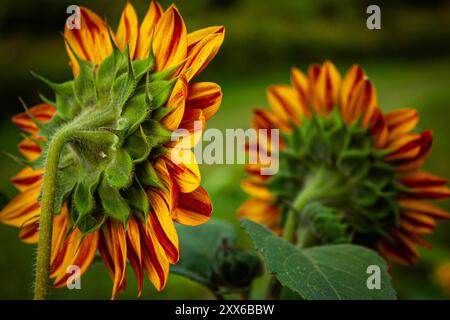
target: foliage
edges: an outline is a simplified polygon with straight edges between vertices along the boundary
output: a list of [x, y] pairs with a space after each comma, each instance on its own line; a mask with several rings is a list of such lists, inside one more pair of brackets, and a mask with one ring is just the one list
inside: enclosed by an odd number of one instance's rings
[[[285, 240], [276, 236], [263, 226], [247, 220], [243, 220], [241, 225], [247, 232], [252, 239], [256, 249], [260, 251], [263, 255], [269, 272], [275, 275], [281, 284], [296, 292], [306, 299], [395, 299], [396, 295], [391, 283], [386, 264], [383, 259], [374, 252], [363, 247], [348, 244], [319, 246], [301, 250], [296, 248]], [[367, 269], [371, 264], [381, 268], [381, 288], [370, 290], [367, 285]]]
[[175, 265], [170, 266], [172, 271], [204, 285], [212, 290], [216, 293], [225, 292], [241, 292], [247, 290], [252, 281], [261, 272], [261, 263], [258, 256], [250, 252], [241, 250], [236, 247], [236, 234], [233, 226], [225, 222], [217, 220], [210, 220], [208, 223], [194, 228], [177, 224], [177, 230], [180, 236], [183, 240], [180, 244], [180, 261]]

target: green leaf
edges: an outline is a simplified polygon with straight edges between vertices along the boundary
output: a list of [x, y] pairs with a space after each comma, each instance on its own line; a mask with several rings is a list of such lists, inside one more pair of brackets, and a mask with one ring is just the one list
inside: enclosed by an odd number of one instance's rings
[[158, 108], [165, 104], [168, 100], [172, 92], [174, 86], [177, 80], [176, 78], [172, 80], [168, 81], [162, 80], [164, 81], [159, 81], [149, 82], [147, 85], [147, 90], [151, 96], [151, 105], [152, 109]]
[[96, 231], [101, 228], [106, 221], [108, 217], [106, 214], [102, 213], [100, 214], [96, 214], [85, 216], [84, 218], [78, 219], [76, 226], [81, 232], [83, 237], [84, 236], [85, 236]]
[[172, 137], [172, 131], [169, 130], [160, 123], [156, 121], [152, 120], [149, 120], [142, 124], [142, 127], [147, 138], [148, 143], [152, 146], [157, 146], [165, 143], [171, 141]]
[[110, 99], [111, 90], [116, 74], [116, 61], [117, 51], [113, 50], [110, 55], [103, 60], [100, 64], [98, 68], [96, 84], [99, 98], [105, 100]]
[[131, 187], [124, 192], [124, 196], [128, 203], [134, 208], [139, 211], [143, 213], [145, 218], [145, 221], [147, 221], [147, 217], [149, 212], [149, 202], [148, 197], [145, 191], [142, 187], [140, 183], [136, 180]]
[[65, 120], [71, 119], [79, 112], [80, 108], [74, 92], [74, 81], [69, 81], [64, 83], [58, 84], [51, 81], [33, 72], [31, 72], [34, 77], [42, 81], [50, 87], [55, 93], [55, 106], [57, 110], [60, 117]]
[[78, 101], [81, 108], [85, 108], [89, 107], [93, 105], [97, 102], [97, 97], [96, 84], [94, 75], [94, 71], [95, 65], [94, 63], [78, 59], [78, 63], [80, 67], [80, 72], [74, 82], [74, 91]]
[[156, 121], [159, 121], [169, 114], [173, 109], [165, 107], [161, 108], [159, 108], [153, 111], [152, 110], [151, 118]]
[[57, 180], [56, 184], [57, 186], [55, 194], [54, 211], [58, 213], [61, 212], [62, 206], [64, 202], [69, 195], [75, 187], [80, 175], [80, 171], [78, 167], [74, 165], [71, 165], [59, 170], [58, 171], [57, 176]]
[[123, 147], [130, 155], [133, 159], [133, 163], [138, 163], [146, 160], [150, 153], [152, 148], [144, 134], [143, 131], [140, 130], [126, 138]]
[[113, 100], [114, 104], [113, 106], [116, 110], [120, 112], [128, 99], [134, 91], [136, 86], [136, 81], [130, 73], [124, 73], [116, 79], [113, 85]]
[[135, 95], [127, 102], [121, 115], [119, 120], [118, 127], [119, 130], [125, 130], [127, 135], [135, 131], [139, 126], [146, 118], [149, 112], [149, 110], [146, 101], [146, 97], [145, 93], [140, 93], [142, 94]]
[[171, 271], [182, 275], [193, 280], [203, 284], [208, 287], [213, 288], [212, 269], [211, 267], [216, 256], [216, 253], [220, 248], [224, 241], [231, 245], [235, 244], [236, 238], [236, 234], [233, 226], [228, 223], [216, 220], [211, 220], [200, 226], [192, 227], [180, 225], [176, 225], [179, 237], [183, 240], [180, 243], [180, 261], [175, 265], [171, 265]]
[[73, 198], [74, 205], [78, 213], [78, 220], [82, 219], [82, 218], [88, 214], [93, 210], [95, 206], [94, 193], [98, 185], [100, 178], [100, 171], [98, 170], [96, 171], [92, 171], [86, 174], [83, 178], [78, 184], [75, 190]]
[[129, 185], [131, 181], [133, 166], [131, 157], [126, 151], [122, 149], [117, 149], [112, 155], [112, 160], [108, 164], [105, 171], [105, 176], [107, 181], [110, 186], [117, 188], [123, 188]]
[[150, 75], [150, 80], [151, 82], [164, 80], [168, 80], [175, 72], [175, 71], [179, 69], [180, 67], [185, 61], [182, 61], [182, 62], [178, 64], [161, 71]]
[[139, 179], [141, 183], [147, 186], [152, 187], [159, 189], [164, 189], [164, 186], [159, 177], [155, 169], [151, 163], [149, 162], [145, 162], [140, 164], [139, 164], [136, 169], [136, 176], [140, 178]]
[[132, 64], [136, 79], [139, 80], [148, 72], [152, 71], [154, 67], [155, 63], [154, 56], [152, 55], [148, 55], [150, 56], [146, 59], [138, 60], [133, 61]]
[[[269, 272], [275, 275], [282, 285], [296, 292], [306, 299], [344, 300], [349, 299], [396, 299], [396, 293], [392, 287], [386, 264], [382, 258], [373, 251], [360, 246], [345, 244], [318, 246], [302, 250], [297, 249], [290, 243], [274, 234], [264, 226], [244, 219], [240, 225], [251, 237], [257, 250], [261, 252], [265, 260]], [[367, 270], [369, 266], [377, 266], [380, 270], [381, 289], [369, 289], [367, 285], [370, 275]]]
[[116, 220], [120, 221], [125, 224], [128, 220], [130, 213], [130, 209], [127, 203], [118, 190], [118, 189], [109, 186], [105, 179], [103, 179], [98, 188], [98, 193], [104, 210], [107, 215]]

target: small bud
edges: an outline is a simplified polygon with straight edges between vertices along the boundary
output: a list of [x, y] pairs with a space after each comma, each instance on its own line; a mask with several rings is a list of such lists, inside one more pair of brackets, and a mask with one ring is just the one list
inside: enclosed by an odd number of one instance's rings
[[216, 254], [216, 258], [213, 264], [213, 281], [220, 287], [244, 288], [249, 286], [255, 277], [259, 276], [262, 271], [262, 265], [259, 256], [254, 253], [238, 249], [231, 247], [225, 239], [222, 245]]

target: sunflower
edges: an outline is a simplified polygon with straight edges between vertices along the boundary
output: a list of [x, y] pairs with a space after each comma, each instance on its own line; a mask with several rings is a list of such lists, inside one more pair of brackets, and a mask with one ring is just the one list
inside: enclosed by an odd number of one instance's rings
[[[450, 195], [450, 191], [446, 186], [446, 180], [420, 169], [429, 154], [432, 143], [432, 131], [415, 131], [419, 115], [415, 109], [402, 109], [383, 114], [379, 107], [375, 88], [359, 65], [353, 65], [342, 79], [336, 67], [327, 60], [323, 65], [314, 64], [309, 67], [307, 75], [295, 68], [291, 70], [291, 85], [270, 86], [267, 95], [271, 110], [255, 109], [252, 124], [255, 129], [279, 129], [280, 135], [278, 164], [279, 172], [272, 176], [261, 175], [262, 163], [248, 164], [246, 169], [251, 176], [242, 183], [243, 189], [252, 197], [238, 209], [238, 216], [245, 217], [268, 226], [291, 241], [310, 246], [320, 244], [342, 242], [351, 242], [368, 246], [378, 250], [385, 258], [404, 264], [413, 264], [418, 258], [418, 246], [430, 247], [422, 236], [433, 232], [437, 219], [449, 219], [450, 215], [428, 200], [447, 199]], [[247, 149], [249, 153], [267, 150], [270, 142], [258, 140], [255, 147]]]
[[450, 296], [450, 263], [449, 261], [445, 261], [441, 263], [436, 267], [434, 276], [436, 281], [447, 295]]
[[[173, 5], [164, 12], [157, 2], [152, 1], [141, 25], [132, 5], [127, 1], [116, 33], [112, 32], [104, 20], [87, 8], [81, 8], [81, 29], [69, 29], [66, 24], [64, 35], [74, 79], [58, 85], [37, 75], [55, 91], [55, 100], [42, 97], [44, 102], [13, 117], [13, 122], [26, 132], [26, 137], [18, 146], [28, 165], [12, 178], [12, 183], [20, 192], [0, 213], [0, 221], [8, 225], [21, 228], [20, 240], [32, 244], [37, 242], [39, 225], [42, 220], [41, 207], [45, 198], [43, 183], [52, 175], [43, 167], [51, 160], [52, 150], [62, 140], [56, 159], [57, 164], [53, 224], [51, 235], [50, 277], [55, 288], [64, 287], [70, 274], [65, 272], [71, 264], [79, 266], [83, 275], [98, 252], [113, 280], [112, 299], [125, 288], [127, 261], [131, 266], [137, 279], [139, 296], [142, 292], [144, 271], [157, 290], [163, 290], [168, 277], [169, 265], [177, 263], [179, 256], [179, 241], [174, 222], [191, 226], [201, 225], [210, 218], [212, 207], [208, 194], [200, 185], [201, 179], [197, 163], [173, 158], [171, 150], [178, 147], [190, 155], [194, 142], [194, 120], [203, 124], [218, 111], [222, 96], [220, 87], [213, 82], [191, 82], [209, 63], [217, 53], [224, 39], [224, 27], [209, 27], [188, 33], [179, 11]], [[178, 128], [190, 133], [172, 141], [172, 133]]]

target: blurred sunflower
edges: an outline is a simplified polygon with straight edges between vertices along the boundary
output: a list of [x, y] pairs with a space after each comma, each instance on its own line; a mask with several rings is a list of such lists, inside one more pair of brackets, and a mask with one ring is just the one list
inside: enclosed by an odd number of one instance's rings
[[[310, 65], [307, 76], [294, 67], [291, 73], [292, 85], [271, 86], [266, 93], [272, 110], [258, 109], [254, 110], [253, 125], [254, 129], [280, 129], [279, 156], [279, 172], [272, 176], [260, 175], [262, 164], [249, 164], [246, 168], [251, 176], [241, 184], [252, 197], [239, 208], [238, 215], [266, 225], [283, 234], [286, 239], [308, 246], [327, 243], [350, 242], [361, 244], [377, 249], [385, 257], [404, 264], [413, 264], [418, 258], [417, 246], [430, 246], [421, 236], [431, 233], [435, 227], [435, 219], [450, 219], [448, 213], [426, 200], [431, 199], [438, 200], [450, 197], [450, 190], [445, 186], [446, 180], [420, 170], [428, 155], [432, 144], [432, 131], [417, 132], [413, 130], [418, 122], [418, 112], [412, 109], [403, 109], [384, 114], [380, 111], [375, 88], [359, 65], [352, 66], [343, 79], [334, 65], [328, 61], [321, 65]], [[270, 142], [259, 140], [256, 146], [248, 147], [249, 154], [268, 149]]]
[[[164, 12], [157, 2], [152, 1], [140, 26], [133, 6], [127, 1], [116, 33], [111, 32], [106, 22], [88, 8], [81, 8], [81, 29], [70, 29], [66, 26], [64, 34], [75, 80], [57, 84], [38, 76], [54, 90], [56, 98], [53, 102], [43, 96], [43, 103], [13, 117], [13, 122], [29, 134], [19, 145], [19, 150], [27, 160], [28, 166], [11, 179], [20, 192], [0, 213], [0, 222], [21, 228], [20, 239], [27, 243], [36, 243], [38, 239], [45, 163], [52, 154], [51, 149], [66, 135], [57, 156], [56, 189], [53, 222], [50, 267], [54, 287], [64, 287], [70, 274], [65, 272], [70, 265], [78, 265], [84, 274], [98, 251], [113, 280], [112, 298], [125, 288], [127, 259], [136, 275], [140, 296], [142, 288], [144, 270], [157, 290], [162, 290], [166, 283], [170, 264], [176, 264], [179, 258], [179, 241], [174, 222], [192, 226], [200, 225], [210, 218], [212, 207], [208, 194], [200, 185], [200, 173], [195, 161], [183, 162], [170, 157], [172, 147], [182, 148], [189, 155], [194, 144], [194, 121], [206, 122], [218, 111], [222, 96], [220, 87], [212, 82], [191, 82], [209, 63], [217, 53], [224, 39], [224, 27], [210, 27], [189, 33], [177, 8], [173, 5]], [[171, 141], [172, 131], [182, 128], [192, 134], [181, 136], [177, 141]]]
[[446, 261], [438, 265], [435, 271], [435, 278], [437, 282], [449, 297], [450, 295], [450, 261]]

